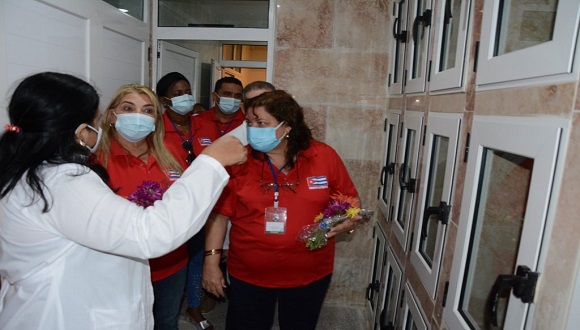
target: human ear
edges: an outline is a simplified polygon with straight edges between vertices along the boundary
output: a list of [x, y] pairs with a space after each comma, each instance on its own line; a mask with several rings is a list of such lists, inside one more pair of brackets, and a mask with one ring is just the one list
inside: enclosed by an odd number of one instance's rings
[[88, 124], [84, 123], [79, 125], [75, 131], [75, 136], [77, 144], [78, 143], [82, 146], [86, 146], [86, 142], [89, 136], [87, 135], [89, 134], [87, 128]]

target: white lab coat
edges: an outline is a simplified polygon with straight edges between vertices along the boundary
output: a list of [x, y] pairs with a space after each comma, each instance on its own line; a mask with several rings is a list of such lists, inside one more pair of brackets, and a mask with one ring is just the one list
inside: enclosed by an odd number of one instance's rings
[[177, 181], [165, 193], [162, 201], [157, 201], [154, 206], [144, 209], [114, 194], [94, 172], [78, 175], [87, 168], [72, 164], [46, 166], [42, 173], [52, 208], [46, 213], [42, 213], [43, 202], [30, 203], [30, 187], [19, 183], [10, 194], [0, 200], [0, 274], [2, 281], [0, 296], [0, 329], [124, 329], [153, 329], [152, 305], [153, 298], [148, 259], [163, 255], [181, 245], [201, 229], [230, 176], [215, 159], [201, 154]]

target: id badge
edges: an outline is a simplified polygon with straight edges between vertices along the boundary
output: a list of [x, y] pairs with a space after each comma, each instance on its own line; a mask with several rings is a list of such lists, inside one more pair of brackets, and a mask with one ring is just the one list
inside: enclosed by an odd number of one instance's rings
[[270, 234], [285, 234], [285, 228], [287, 216], [287, 209], [283, 208], [267, 207], [265, 210], [265, 233]]

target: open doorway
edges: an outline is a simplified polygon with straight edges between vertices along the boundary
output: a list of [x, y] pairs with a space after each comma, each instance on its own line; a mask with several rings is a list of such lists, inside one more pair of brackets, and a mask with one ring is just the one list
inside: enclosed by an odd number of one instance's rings
[[[237, 41], [233, 42], [199, 40], [158, 40], [157, 60], [158, 64], [157, 79], [169, 72], [160, 64], [168, 61], [167, 57], [175, 57], [176, 49], [183, 48], [181, 53], [192, 52], [197, 54], [197, 58], [191, 58], [192, 63], [181, 63], [182, 70], [177, 66], [171, 66], [173, 71], [186, 71], [193, 65], [197, 65], [198, 71], [192, 78], [191, 85], [195, 87], [196, 99], [207, 108], [213, 107], [211, 96], [216, 80], [226, 76], [232, 76], [240, 80], [244, 86], [254, 81], [261, 80], [266, 80], [267, 47], [266, 43]], [[171, 53], [167, 51], [167, 44], [171, 45]], [[180, 60], [187, 61], [187, 56]], [[200, 63], [193, 64], [194, 60]]]

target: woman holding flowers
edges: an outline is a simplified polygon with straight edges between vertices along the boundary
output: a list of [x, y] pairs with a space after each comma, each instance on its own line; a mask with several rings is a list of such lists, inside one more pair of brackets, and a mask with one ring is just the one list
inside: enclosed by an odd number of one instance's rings
[[[163, 140], [164, 132], [161, 105], [155, 93], [147, 87], [136, 84], [128, 84], [118, 89], [106, 109], [102, 124], [103, 134], [99, 156], [99, 160], [106, 169], [110, 177], [110, 185], [120, 195], [136, 202], [147, 198], [152, 199], [155, 194], [146, 193], [156, 189], [161, 191], [156, 192], [158, 196], [180, 176], [186, 166], [185, 157], [175, 158], [168, 148], [178, 148], [171, 145], [165, 145]], [[166, 329], [177, 330], [179, 309], [186, 283], [188, 255], [187, 246], [183, 244], [173, 251], [161, 257], [149, 260], [155, 300], [153, 310], [155, 329]], [[153, 203], [146, 201], [138, 204], [145, 206]], [[157, 183], [156, 187], [150, 184]]]
[[[219, 268], [219, 256], [226, 228], [227, 218], [231, 220], [230, 242], [227, 268], [230, 282], [228, 293], [227, 329], [271, 329], [277, 305], [281, 329], [315, 329], [323, 301], [331, 279], [334, 261], [334, 240], [330, 239], [327, 245], [313, 250], [306, 248], [305, 244], [296, 239], [303, 227], [313, 222], [335, 194], [354, 197], [358, 203], [358, 193], [340, 157], [329, 145], [313, 140], [311, 132], [304, 121], [303, 110], [290, 94], [279, 90], [263, 94], [253, 99], [246, 106], [246, 117], [250, 156], [245, 164], [231, 167], [231, 179], [206, 224], [206, 247], [203, 271], [203, 284], [205, 289], [217, 296], [224, 296], [225, 279]], [[326, 235], [329, 239], [339, 233], [352, 230], [356, 224], [350, 219], [333, 227]]]

